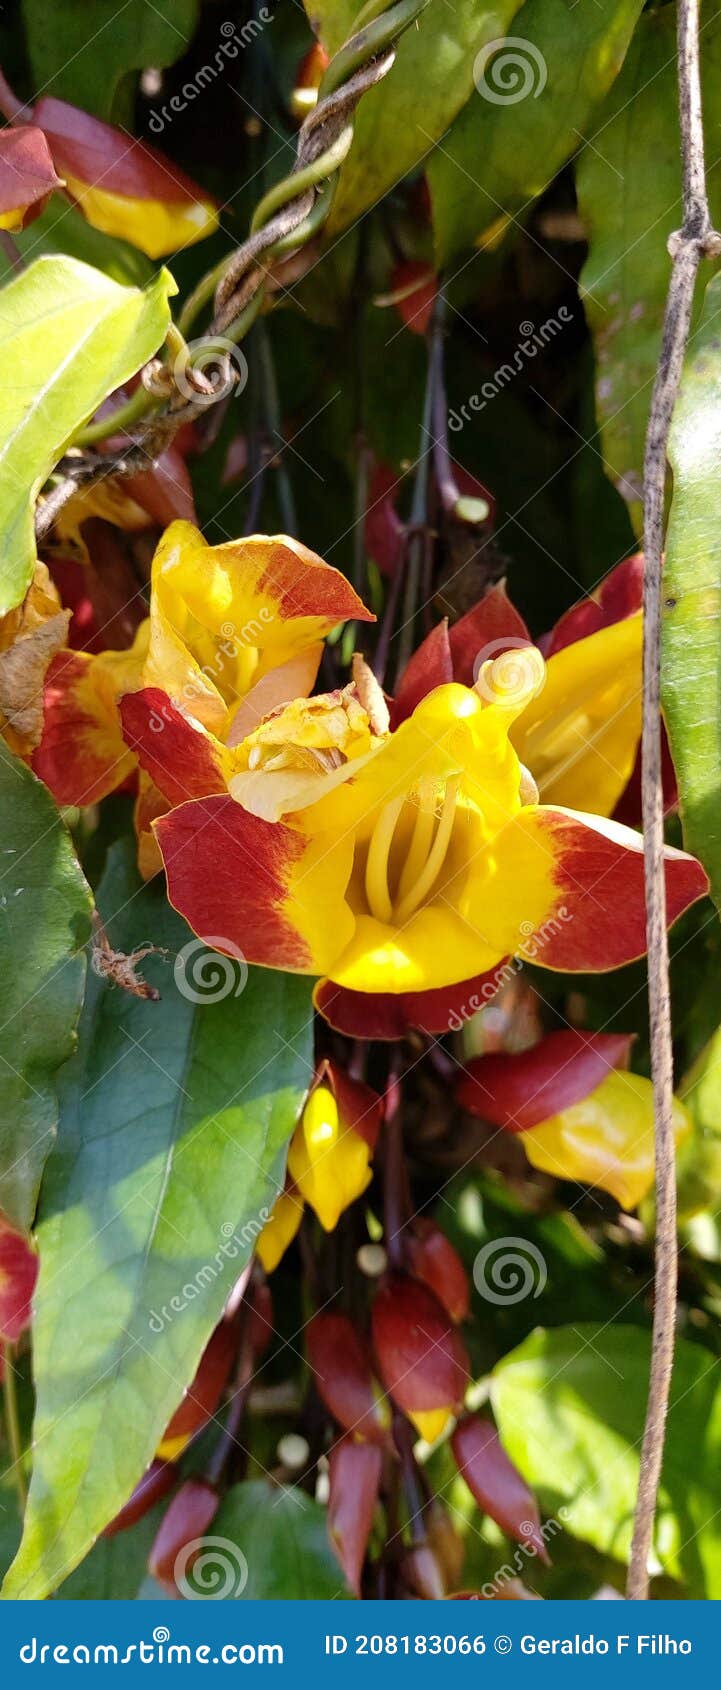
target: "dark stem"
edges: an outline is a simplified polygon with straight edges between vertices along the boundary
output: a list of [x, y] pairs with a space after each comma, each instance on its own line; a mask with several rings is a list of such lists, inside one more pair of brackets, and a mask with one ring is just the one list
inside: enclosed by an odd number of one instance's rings
[[0, 244], [10, 266], [11, 270], [18, 272], [26, 268], [26, 261], [12, 235], [6, 230], [0, 230]]
[[384, 1240], [389, 1266], [398, 1269], [403, 1265], [403, 1233], [410, 1210], [410, 1203], [403, 1142], [402, 1113], [402, 1096], [398, 1055], [393, 1053], [384, 1100], [384, 1154], [383, 1177], [384, 1207]]
[[696, 277], [701, 258], [721, 252], [721, 239], [712, 231], [706, 196], [698, 48], [698, 0], [678, 0], [678, 69], [683, 161], [683, 227], [669, 242], [673, 265], [666, 306], [661, 354], [652, 399], [644, 462], [644, 620], [642, 788], [651, 1051], [655, 1117], [656, 1198], [655, 1291], [651, 1367], [627, 1587], [628, 1599], [648, 1599], [649, 1564], [662, 1464], [673, 1360], [677, 1297], [676, 1180], [673, 1123], [673, 1069], [664, 858], [660, 694], [662, 560], [667, 444], [688, 336]]

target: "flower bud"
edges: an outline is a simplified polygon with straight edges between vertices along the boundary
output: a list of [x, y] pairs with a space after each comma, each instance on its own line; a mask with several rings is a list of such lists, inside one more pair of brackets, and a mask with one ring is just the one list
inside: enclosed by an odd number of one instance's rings
[[491, 1517], [507, 1535], [515, 1539], [547, 1564], [549, 1560], [541, 1530], [539, 1513], [534, 1495], [503, 1449], [491, 1420], [477, 1416], [468, 1416], [461, 1420], [453, 1432], [451, 1446], [458, 1468], [480, 1509]]
[[[210, 1483], [203, 1479], [192, 1477], [184, 1482], [170, 1504], [160, 1525], [149, 1556], [149, 1570], [156, 1579], [174, 1594], [176, 1589], [174, 1571], [178, 1557], [186, 1546], [206, 1533], [216, 1513], [219, 1503], [218, 1493]], [[189, 1572], [190, 1562], [184, 1571]]]
[[31, 1303], [38, 1272], [38, 1258], [23, 1235], [0, 1219], [0, 1338], [11, 1343], [15, 1343], [31, 1322]]
[[307, 1355], [319, 1396], [339, 1424], [357, 1439], [381, 1445], [387, 1444], [391, 1421], [390, 1407], [374, 1378], [369, 1354], [363, 1339], [346, 1315], [332, 1313], [316, 1314], [309, 1325], [306, 1336]]
[[128, 1500], [102, 1533], [103, 1537], [111, 1537], [131, 1527], [165, 1497], [177, 1481], [178, 1471], [172, 1462], [160, 1460], [155, 1458], [139, 1481]]
[[406, 1243], [406, 1254], [409, 1267], [413, 1275], [431, 1288], [456, 1324], [467, 1318], [469, 1310], [469, 1281], [463, 1264], [457, 1252], [446, 1236], [434, 1222], [425, 1218], [417, 1219], [409, 1231]]
[[[569, 1030], [552, 1034], [528, 1051], [517, 1055], [493, 1054], [472, 1062], [456, 1093], [462, 1106], [507, 1130], [521, 1134], [524, 1150], [533, 1166], [551, 1175], [607, 1190], [625, 1209], [635, 1208], [651, 1188], [654, 1177], [654, 1113], [651, 1081], [625, 1070], [632, 1039], [630, 1035], [583, 1034]], [[673, 1100], [673, 1124], [677, 1146], [691, 1130], [691, 1120], [682, 1102]]]
[[361, 1576], [379, 1490], [382, 1468], [382, 1450], [370, 1443], [359, 1443], [349, 1434], [335, 1445], [329, 1455], [329, 1473], [328, 1532], [349, 1586], [359, 1598], [361, 1593]]
[[44, 131], [55, 166], [63, 178], [66, 191], [95, 228], [130, 242], [154, 259], [212, 234], [218, 225], [218, 210], [211, 198], [170, 160], [148, 144], [129, 137], [116, 128], [54, 96], [42, 96], [34, 107], [34, 122]]
[[212, 1335], [203, 1353], [195, 1376], [166, 1430], [157, 1452], [161, 1459], [176, 1460], [191, 1437], [212, 1418], [228, 1378], [237, 1349], [237, 1332], [230, 1322], [221, 1322]]
[[325, 1230], [331, 1232], [346, 1208], [366, 1189], [372, 1177], [371, 1156], [376, 1140], [381, 1118], [381, 1100], [370, 1088], [350, 1078], [335, 1065], [325, 1061], [319, 1071], [289, 1148], [288, 1167], [290, 1175], [301, 1194], [313, 1209]]
[[461, 1406], [469, 1378], [468, 1360], [464, 1344], [451, 1323], [444, 1307], [427, 1285], [406, 1275], [394, 1274], [380, 1288], [373, 1304], [372, 1323], [373, 1341], [382, 1380], [396, 1403], [413, 1423], [420, 1435], [430, 1442], [440, 1436], [450, 1418]]

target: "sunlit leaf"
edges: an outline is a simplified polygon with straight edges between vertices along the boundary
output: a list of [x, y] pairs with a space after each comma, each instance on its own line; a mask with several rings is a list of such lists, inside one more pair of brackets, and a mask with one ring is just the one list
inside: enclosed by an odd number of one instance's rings
[[72, 258], [46, 256], [40, 258], [3, 288], [0, 339], [3, 361], [13, 372], [13, 381], [5, 386], [0, 431], [0, 614], [19, 603], [30, 581], [36, 556], [33, 526], [34, 499], [75, 432], [110, 392], [120, 386], [147, 360], [163, 341], [169, 320], [168, 296], [175, 288], [169, 273], [162, 269], [147, 290], [121, 286], [102, 273]]

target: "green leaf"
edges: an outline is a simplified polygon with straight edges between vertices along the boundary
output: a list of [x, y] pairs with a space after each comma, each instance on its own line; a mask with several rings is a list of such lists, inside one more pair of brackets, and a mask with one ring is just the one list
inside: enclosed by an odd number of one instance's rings
[[[328, 1539], [325, 1510], [298, 1488], [272, 1486], [262, 1479], [239, 1484], [229, 1492], [212, 1523], [212, 1541], [225, 1540], [225, 1547], [214, 1550], [218, 1574], [227, 1579], [229, 1595], [236, 1589], [245, 1600], [318, 1600], [351, 1597], [342, 1572]], [[235, 1548], [243, 1559], [232, 1553]], [[247, 1564], [247, 1582], [243, 1583]]]
[[[150, 1460], [283, 1182], [287, 1144], [311, 1073], [312, 1018], [309, 981], [268, 971], [251, 971], [243, 991], [243, 970], [220, 973], [230, 994], [202, 1006], [187, 995], [201, 946], [172, 909], [158, 883], [142, 888], [123, 849], [114, 848], [98, 899], [112, 945], [126, 953], [150, 940], [168, 949], [168, 959], [153, 957], [141, 965], [163, 993], [160, 1003], [144, 1002], [94, 978], [81, 1024], [80, 1045], [64, 1084], [57, 1149], [47, 1167], [38, 1234], [41, 1261], [35, 1330], [35, 1457], [23, 1546], [6, 1583], [7, 1596], [44, 1597], [72, 1570], [125, 1500]], [[173, 959], [181, 952], [188, 958], [187, 976], [178, 964], [179, 991]]]
[[[110, 1537], [100, 1537], [84, 1560], [62, 1585], [58, 1593], [63, 1600], [104, 1601], [134, 1600], [139, 1598], [146, 1575], [147, 1561], [160, 1523], [168, 1504], [167, 1498], [130, 1527]], [[154, 1594], [161, 1597], [164, 1593], [159, 1587]]]
[[23, 13], [36, 93], [47, 93], [79, 105], [105, 120], [112, 115], [116, 92], [123, 78], [133, 71], [148, 67], [164, 68], [181, 57], [196, 27], [199, 0], [99, 0], [94, 0], [91, 20], [88, 14], [88, 0], [54, 0], [50, 8], [45, 0], [23, 0]]
[[15, 1226], [26, 1230], [32, 1224], [42, 1170], [53, 1140], [57, 1118], [55, 1073], [72, 1052], [86, 974], [83, 948], [89, 938], [91, 899], [68, 834], [46, 789], [0, 742], [0, 834], [4, 840], [0, 878], [0, 1207]]
[[[471, 94], [474, 62], [480, 49], [504, 34], [519, 6], [521, 0], [495, 0], [495, 5], [478, 4], [478, 0], [458, 0], [450, 7], [445, 0], [430, 0], [430, 4], [399, 42], [396, 63], [380, 85], [365, 95], [357, 111], [354, 141], [342, 171], [330, 223], [331, 234], [355, 220], [428, 155]], [[348, 3], [344, 7], [321, 8], [321, 24], [327, 19], [333, 47], [348, 33], [361, 5]], [[317, 16], [316, 0], [309, 0], [309, 12]]]
[[679, 787], [685, 848], [699, 856], [709, 875], [713, 899], [721, 912], [721, 677], [719, 673], [719, 645], [721, 637], [721, 538], [718, 521], [718, 442], [721, 425], [721, 338], [718, 315], [721, 296], [721, 277], [716, 277], [707, 290], [702, 321], [686, 362], [669, 445], [669, 456], [673, 471], [673, 499], [667, 537], [663, 603], [662, 700]]
[[[526, 0], [514, 21], [512, 42], [492, 60], [479, 89], [473, 92], [450, 131], [428, 162], [428, 177], [431, 190], [437, 259], [441, 266], [466, 247], [497, 241], [507, 224], [541, 194], [564, 163], [577, 148], [592, 114], [618, 74], [644, 0], [596, 0], [595, 6], [578, 5], [577, 0]], [[484, 97], [483, 86], [489, 87], [496, 99]]]
[[[660, 349], [663, 315], [670, 273], [667, 239], [681, 222], [681, 170], [676, 81], [675, 7], [646, 12], [638, 24], [622, 71], [607, 102], [597, 115], [597, 127], [580, 159], [577, 174], [579, 211], [590, 232], [589, 255], [581, 277], [588, 320], [593, 334], [597, 361], [597, 407], [607, 472], [630, 503], [634, 520], [640, 528], [644, 445], [653, 383]], [[707, 139], [707, 177], [713, 221], [721, 218], [721, 154], [717, 114], [721, 100], [721, 16], [716, 11], [704, 22], [701, 34], [702, 77]]]
[[39, 259], [3, 289], [0, 347], [5, 365], [14, 371], [12, 383], [6, 385], [0, 427], [0, 539], [3, 547], [0, 568], [0, 615], [21, 602], [32, 575], [36, 556], [33, 520], [34, 499], [74, 434], [110, 393], [125, 382], [153, 354], [164, 339], [169, 320], [168, 296], [176, 290], [169, 272], [162, 269], [146, 291], [117, 284], [101, 272], [71, 258], [46, 256]]
[[[538, 1495], [548, 1515], [559, 1516], [567, 1531], [621, 1561], [628, 1561], [650, 1366], [650, 1335], [637, 1327], [609, 1324], [539, 1329], [496, 1366], [491, 1397], [504, 1447]], [[659, 1567], [686, 1584], [692, 1597], [721, 1597], [721, 1396], [717, 1356], [687, 1341], [677, 1341], [655, 1544]]]

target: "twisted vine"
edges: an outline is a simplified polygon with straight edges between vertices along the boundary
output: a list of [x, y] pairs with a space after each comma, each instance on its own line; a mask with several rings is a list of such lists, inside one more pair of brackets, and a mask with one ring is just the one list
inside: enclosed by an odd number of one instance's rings
[[[294, 254], [317, 234], [329, 216], [341, 167], [353, 140], [355, 110], [363, 95], [382, 80], [393, 66], [397, 41], [430, 2], [422, 0], [370, 0], [359, 15], [354, 32], [329, 62], [320, 86], [318, 103], [300, 127], [293, 170], [266, 193], [255, 210], [247, 240], [204, 277], [189, 297], [169, 335], [164, 358], [156, 358], [141, 372], [141, 387], [108, 418], [88, 425], [77, 437], [74, 450], [63, 463], [64, 477], [44, 499], [36, 514], [36, 536], [42, 538], [78, 485], [90, 486], [111, 476], [124, 477], [136, 473], [169, 444], [181, 424], [226, 395], [235, 378], [227, 345], [240, 343], [263, 307], [271, 268], [278, 259]], [[184, 338], [198, 315], [213, 299], [213, 316], [206, 334], [188, 348]], [[131, 441], [118, 453], [101, 454], [86, 450], [110, 434], [128, 431]], [[214, 376], [207, 374], [208, 357], [215, 345], [218, 354]]]

